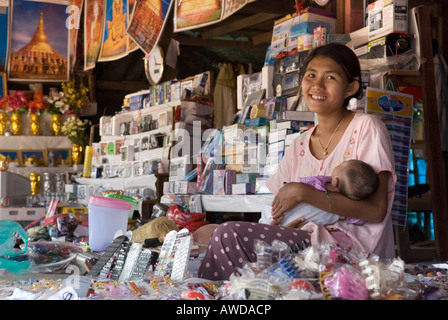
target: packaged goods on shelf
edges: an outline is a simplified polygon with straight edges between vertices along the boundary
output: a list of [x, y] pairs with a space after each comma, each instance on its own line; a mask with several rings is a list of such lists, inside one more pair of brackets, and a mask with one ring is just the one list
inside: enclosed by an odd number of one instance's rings
[[330, 11], [312, 7], [308, 7], [300, 10], [300, 15], [299, 22], [310, 22], [327, 23], [329, 26], [326, 33], [331, 34], [336, 33], [337, 29], [337, 20], [336, 13]]
[[149, 95], [149, 90], [142, 90], [137, 92], [126, 95], [125, 98], [129, 103], [129, 107], [130, 111], [133, 111], [141, 109], [144, 107], [144, 103], [143, 103], [145, 99], [148, 99]]
[[408, 32], [409, 27], [408, 22], [408, 0], [379, 0], [368, 5], [367, 17], [368, 35], [369, 42], [370, 41], [394, 32], [399, 32], [404, 33]]
[[236, 184], [249, 183], [255, 183], [258, 174], [254, 173], [239, 173], [241, 174], [236, 174]]
[[241, 184], [233, 184], [232, 187], [232, 194], [235, 195], [254, 194], [255, 192], [255, 184], [251, 183], [243, 183]]
[[190, 171], [192, 170], [193, 165], [191, 157], [187, 155], [187, 156], [180, 157], [174, 158], [170, 160], [169, 175], [169, 181], [181, 181], [185, 179]]
[[222, 195], [226, 194], [225, 191], [225, 176], [226, 170], [214, 170], [213, 173], [213, 194], [218, 195]]

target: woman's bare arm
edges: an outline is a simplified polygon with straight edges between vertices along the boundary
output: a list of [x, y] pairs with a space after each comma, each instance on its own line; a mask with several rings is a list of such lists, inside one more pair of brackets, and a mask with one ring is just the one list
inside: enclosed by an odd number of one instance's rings
[[300, 202], [304, 202], [326, 211], [346, 217], [356, 218], [371, 222], [381, 222], [387, 214], [388, 194], [388, 181], [389, 173], [385, 171], [379, 173], [379, 185], [375, 193], [368, 198], [363, 200], [352, 200], [336, 192], [328, 192], [329, 200], [325, 193], [303, 183], [287, 183], [280, 189], [273, 202], [272, 206], [272, 214], [275, 221], [281, 221], [284, 213]]

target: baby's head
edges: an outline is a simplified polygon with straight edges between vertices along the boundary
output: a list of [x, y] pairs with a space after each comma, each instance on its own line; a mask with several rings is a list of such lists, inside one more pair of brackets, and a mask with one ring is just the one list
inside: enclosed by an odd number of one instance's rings
[[369, 196], [375, 192], [379, 183], [378, 175], [370, 165], [360, 160], [353, 159], [344, 162], [335, 168], [332, 173], [332, 186], [338, 189], [338, 191], [353, 200], [360, 200]]

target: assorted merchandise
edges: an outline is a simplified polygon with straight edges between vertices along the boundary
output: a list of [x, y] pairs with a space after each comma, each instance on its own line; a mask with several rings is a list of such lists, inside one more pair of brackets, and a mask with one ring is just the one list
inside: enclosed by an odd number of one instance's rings
[[[210, 281], [195, 278], [196, 264], [200, 263], [191, 234], [187, 229], [168, 231], [160, 248], [145, 248], [144, 244], [132, 241], [132, 231], [116, 237], [106, 251], [101, 253], [89, 251], [86, 245], [67, 242], [56, 243], [45, 241], [27, 243], [26, 235], [21, 226], [10, 226], [22, 236], [22, 250], [13, 255], [19, 239], [10, 240], [11, 249], [2, 242], [2, 266], [15, 276], [2, 279], [0, 283], [0, 298], [10, 300], [67, 300], [59, 292], [75, 292], [69, 298], [79, 300], [118, 299], [131, 300], [333, 300], [448, 300], [448, 269], [446, 264], [406, 264], [399, 258], [384, 261], [373, 255], [361, 254], [351, 249], [333, 245], [311, 246], [306, 243], [290, 246], [276, 239], [271, 245], [258, 239], [254, 245], [256, 262], [244, 262], [241, 268], [237, 268], [227, 281]], [[67, 270], [78, 270], [75, 277], [67, 277]], [[16, 268], [19, 262], [28, 264], [25, 268]], [[5, 266], [4, 261], [11, 262]]]

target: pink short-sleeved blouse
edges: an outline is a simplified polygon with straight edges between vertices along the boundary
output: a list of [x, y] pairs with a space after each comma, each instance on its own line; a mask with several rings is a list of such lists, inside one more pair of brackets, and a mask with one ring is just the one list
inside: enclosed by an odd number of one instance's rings
[[[379, 117], [373, 115], [361, 113], [355, 113], [354, 117], [350, 123], [336, 147], [326, 159], [320, 160], [315, 158], [310, 152], [309, 145], [310, 137], [315, 128], [309, 130], [298, 137], [289, 148], [280, 162], [275, 173], [267, 180], [266, 185], [273, 194], [277, 194], [284, 182], [298, 182], [300, 177], [319, 175], [329, 176], [335, 167], [341, 163], [350, 159], [359, 159], [371, 165], [377, 173], [384, 171], [390, 172], [388, 187], [388, 210], [385, 219], [379, 223], [373, 223], [367, 222], [362, 225], [350, 224], [345, 218], [332, 225], [337, 229], [343, 231], [351, 240], [354, 248], [361, 252], [375, 253], [382, 258], [390, 258], [395, 257], [394, 239], [391, 218], [391, 210], [394, 197], [396, 177], [394, 165], [394, 157], [388, 131], [384, 124]], [[318, 245], [322, 242], [328, 243], [334, 240], [327, 229], [309, 222], [309, 227], [305, 225], [304, 229], [312, 231], [312, 243]]]

